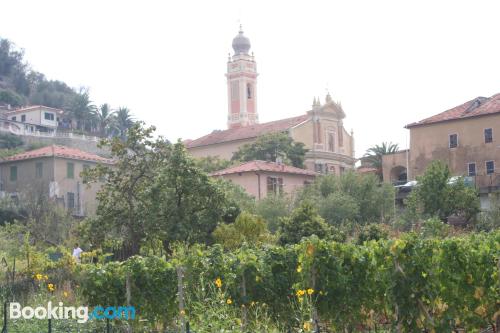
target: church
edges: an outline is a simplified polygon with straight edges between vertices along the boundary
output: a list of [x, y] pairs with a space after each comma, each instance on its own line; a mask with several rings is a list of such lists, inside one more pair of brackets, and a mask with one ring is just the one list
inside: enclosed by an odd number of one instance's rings
[[253, 142], [260, 136], [275, 132], [286, 132], [294, 141], [303, 143], [307, 151], [304, 165], [309, 170], [321, 173], [341, 174], [346, 170], [354, 169], [355, 160], [354, 153], [354, 139], [352, 131], [348, 134], [343, 125], [343, 120], [346, 116], [341, 105], [333, 100], [328, 93], [323, 103], [315, 97], [311, 109], [300, 115], [293, 117], [264, 123], [260, 123], [257, 108], [258, 103], [257, 84], [257, 66], [254, 55], [249, 53], [251, 46], [249, 38], [245, 36], [240, 26], [239, 34], [232, 40], [233, 55], [229, 57], [227, 65], [227, 83], [228, 105], [227, 130], [216, 130], [211, 133], [194, 140], [185, 141], [188, 150], [194, 157], [216, 156], [220, 158], [230, 160], [232, 156], [242, 145]]

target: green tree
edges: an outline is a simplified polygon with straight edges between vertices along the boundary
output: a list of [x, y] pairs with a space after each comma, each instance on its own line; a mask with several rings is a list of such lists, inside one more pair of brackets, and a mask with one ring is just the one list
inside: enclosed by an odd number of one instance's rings
[[415, 220], [415, 219], [437, 217], [444, 221], [451, 215], [458, 215], [463, 217], [469, 222], [479, 211], [479, 200], [476, 190], [465, 185], [461, 178], [456, 181], [450, 182], [450, 178], [451, 174], [448, 166], [441, 161], [433, 161], [427, 168], [423, 176], [417, 177], [418, 185], [414, 191], [409, 195], [406, 201], [408, 207], [407, 214], [407, 218]]
[[329, 195], [321, 200], [320, 201], [319, 210], [320, 214], [329, 224], [339, 226], [345, 222], [354, 221], [359, 221], [360, 207], [357, 201], [353, 197], [346, 193], [340, 192], [334, 192]]
[[245, 243], [251, 246], [258, 246], [269, 241], [270, 241], [270, 235], [268, 231], [266, 222], [260, 217], [247, 212], [242, 212], [236, 219], [235, 223], [231, 224], [219, 224], [213, 233], [215, 240], [226, 248], [233, 250], [240, 247]]
[[256, 214], [264, 218], [265, 221], [267, 221], [269, 230], [274, 233], [278, 230], [281, 219], [290, 215], [293, 208], [293, 203], [290, 197], [286, 195], [269, 195], [264, 198], [260, 200], [256, 203]]
[[293, 211], [290, 217], [283, 218], [281, 221], [279, 237], [279, 242], [282, 244], [295, 244], [300, 242], [302, 238], [314, 235], [321, 239], [329, 237], [331, 233], [331, 229], [325, 221], [317, 212], [315, 208], [311, 203], [304, 202]]
[[124, 140], [126, 139], [128, 130], [134, 125], [135, 121], [129, 109], [125, 107], [119, 107], [114, 116], [113, 121], [113, 127], [117, 136]]
[[79, 130], [90, 130], [92, 126], [92, 119], [95, 112], [95, 106], [91, 100], [88, 89], [81, 88], [77, 95], [75, 95], [71, 102], [67, 112], [68, 116], [76, 122], [76, 128]]
[[100, 106], [100, 107], [95, 109], [94, 112], [94, 116], [96, 119], [97, 123], [97, 127], [100, 135], [103, 137], [107, 136], [111, 127], [114, 115], [115, 112], [112, 110], [109, 104], [105, 103]]
[[196, 162], [188, 155], [183, 143], [179, 142], [170, 146], [167, 158], [161, 160], [158, 171], [153, 178], [153, 184], [149, 190], [149, 201], [144, 213], [153, 224], [151, 228], [163, 243], [165, 250], [169, 252], [172, 242], [179, 241], [186, 243], [207, 242], [211, 241], [211, 234], [224, 214], [227, 203], [224, 193], [213, 179], [196, 167]]
[[390, 184], [380, 183], [377, 176], [360, 174], [353, 172], [347, 172], [339, 176], [331, 175], [327, 175], [317, 178], [314, 183], [303, 189], [298, 198], [299, 201], [305, 200], [315, 203], [322, 216], [325, 217], [330, 224], [337, 225], [347, 220], [351, 220], [356, 223], [363, 224], [374, 222], [385, 222], [391, 219], [394, 214], [394, 188]]
[[238, 151], [233, 154], [232, 160], [243, 161], [260, 160], [275, 161], [279, 158], [281, 158], [285, 164], [291, 165], [302, 168], [307, 150], [304, 147], [304, 143], [296, 142], [286, 133], [282, 132], [268, 134], [258, 137], [256, 141], [252, 143], [246, 144], [239, 148]]
[[122, 259], [138, 254], [142, 243], [148, 238], [148, 218], [146, 214], [151, 199], [149, 195], [160, 161], [167, 159], [170, 152], [170, 147], [162, 142], [153, 140], [154, 127], [144, 128], [140, 123], [129, 130], [126, 142], [116, 138], [103, 140], [100, 146], [109, 147], [112, 160], [116, 161], [113, 166], [99, 165], [95, 168], [85, 171], [84, 176], [89, 183], [104, 180], [101, 188], [97, 195], [98, 205], [95, 218], [86, 221], [83, 230], [89, 241], [97, 246], [105, 246], [112, 243], [120, 247]]
[[368, 149], [364, 155], [363, 160], [367, 162], [372, 167], [377, 169], [380, 177], [382, 176], [382, 159], [383, 155], [391, 154], [397, 152], [399, 149], [398, 145], [391, 142], [387, 143], [388, 142], [384, 142], [380, 145], [376, 145]]

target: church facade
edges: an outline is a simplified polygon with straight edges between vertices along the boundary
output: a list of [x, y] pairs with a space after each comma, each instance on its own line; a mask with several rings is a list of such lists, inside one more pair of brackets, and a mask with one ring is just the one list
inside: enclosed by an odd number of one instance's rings
[[330, 173], [339, 174], [347, 170], [354, 169], [355, 160], [354, 153], [354, 140], [353, 133], [348, 133], [343, 126], [343, 120], [346, 116], [340, 104], [334, 101], [328, 93], [323, 103], [315, 97], [311, 109], [298, 116], [260, 124], [257, 109], [257, 68], [254, 55], [249, 53], [251, 45], [249, 40], [240, 29], [232, 44], [234, 53], [228, 60], [227, 69], [228, 115], [227, 120], [228, 130], [216, 130], [211, 133], [197, 139], [186, 141], [186, 147], [193, 156], [198, 157], [217, 156], [224, 159], [231, 159], [234, 152], [243, 145], [255, 141], [258, 137], [269, 133], [280, 132], [286, 132], [295, 141], [303, 143], [308, 150], [306, 154], [305, 165], [307, 169], [322, 173]]

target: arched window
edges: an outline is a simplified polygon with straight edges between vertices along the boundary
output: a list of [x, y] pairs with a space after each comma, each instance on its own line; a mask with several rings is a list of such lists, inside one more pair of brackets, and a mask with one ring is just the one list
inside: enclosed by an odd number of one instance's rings
[[252, 85], [249, 82], [247, 85], [247, 99], [252, 99], [253, 97]]
[[333, 132], [329, 132], [328, 135], [328, 150], [333, 152], [335, 149], [334, 133]]

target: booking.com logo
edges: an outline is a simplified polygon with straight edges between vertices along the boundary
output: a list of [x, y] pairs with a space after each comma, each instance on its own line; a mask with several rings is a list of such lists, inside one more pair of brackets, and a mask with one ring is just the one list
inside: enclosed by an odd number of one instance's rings
[[52, 319], [56, 320], [61, 319], [76, 319], [78, 323], [84, 323], [90, 320], [118, 319], [125, 320], [131, 320], [135, 319], [135, 306], [118, 306], [120, 307], [110, 306], [106, 307], [100, 306], [96, 306], [89, 314], [89, 307], [85, 306], [76, 307], [72, 306], [64, 306], [63, 302], [59, 302], [57, 306], [55, 306], [49, 301], [46, 306], [39, 306], [35, 308], [29, 306], [21, 307], [21, 303], [13, 302], [9, 304], [9, 315], [10, 319]]

